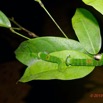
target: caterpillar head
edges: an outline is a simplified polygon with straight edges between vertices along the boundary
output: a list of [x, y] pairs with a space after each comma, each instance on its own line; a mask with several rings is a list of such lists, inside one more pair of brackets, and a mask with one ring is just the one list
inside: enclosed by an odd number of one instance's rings
[[100, 59], [103, 58], [103, 54], [98, 54], [94, 56], [94, 59], [98, 60], [102, 60]]
[[66, 61], [65, 61], [67, 66], [70, 65], [71, 65], [72, 59], [70, 56], [71, 55], [67, 56]]

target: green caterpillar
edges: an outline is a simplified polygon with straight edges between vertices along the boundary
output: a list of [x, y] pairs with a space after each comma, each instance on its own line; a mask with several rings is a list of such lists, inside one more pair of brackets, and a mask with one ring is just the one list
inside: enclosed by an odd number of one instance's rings
[[74, 66], [102, 66], [103, 64], [103, 54], [95, 56], [94, 55], [94, 59], [74, 59], [68, 56], [66, 59], [66, 65], [69, 66], [69, 65]]
[[38, 58], [43, 60], [46, 61], [54, 63], [57, 63], [58, 65], [59, 72], [60, 71], [62, 71], [63, 72], [66, 68], [67, 67], [65, 63], [66, 62], [61, 61], [63, 60], [55, 56], [52, 56], [44, 52], [40, 52], [39, 54], [38, 52]]
[[[65, 63], [67, 66], [71, 66], [69, 65], [74, 66], [102, 66], [103, 64], [103, 54], [99, 55], [94, 56], [94, 59], [78, 59], [72, 58], [69, 56], [66, 58]], [[57, 63], [58, 65], [63, 64], [63, 61], [59, 58], [55, 56], [52, 56], [46, 53], [42, 52], [40, 52], [39, 54], [38, 52], [38, 57], [43, 60], [54, 63]]]
[[61, 59], [55, 56], [52, 56], [44, 52], [40, 52], [39, 54], [38, 52], [38, 57], [43, 60], [54, 63], [60, 64], [61, 63]]

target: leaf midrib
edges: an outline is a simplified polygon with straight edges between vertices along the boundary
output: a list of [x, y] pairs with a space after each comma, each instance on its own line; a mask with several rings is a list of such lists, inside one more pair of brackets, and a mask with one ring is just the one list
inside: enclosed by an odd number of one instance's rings
[[89, 33], [85, 25], [85, 21], [82, 20], [84, 19], [80, 19], [81, 23], [82, 23], [87, 35], [89, 39], [89, 41], [91, 45], [91, 47], [94, 53], [95, 53], [95, 50], [91, 39], [89, 35]]

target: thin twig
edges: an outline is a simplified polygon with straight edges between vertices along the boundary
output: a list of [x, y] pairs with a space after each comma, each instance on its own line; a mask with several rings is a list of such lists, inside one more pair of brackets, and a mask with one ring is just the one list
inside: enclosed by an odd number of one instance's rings
[[27, 37], [17, 32], [12, 28], [10, 28], [11, 32], [12, 32], [24, 38], [29, 40], [30, 38]]
[[54, 23], [60, 31], [64, 36], [65, 37], [68, 39], [69, 39], [62, 29], [61, 28], [54, 19], [48, 11], [44, 5], [41, 0], [33, 0], [39, 3], [40, 5], [45, 11]]
[[8, 19], [10, 19], [10, 21], [11, 21], [22, 30], [28, 33], [30, 35], [28, 36], [34, 37], [38, 37], [36, 34], [30, 31], [23, 27], [18, 23], [15, 21], [13, 17]]

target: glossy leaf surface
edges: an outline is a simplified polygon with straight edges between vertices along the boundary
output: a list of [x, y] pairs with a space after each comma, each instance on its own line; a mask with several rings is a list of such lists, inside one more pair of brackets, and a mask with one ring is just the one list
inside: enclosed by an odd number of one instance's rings
[[33, 39], [22, 42], [15, 52], [16, 56], [17, 59], [24, 64], [29, 66], [30, 65], [38, 60], [37, 55], [39, 52], [45, 52], [49, 53], [57, 51], [66, 50], [75, 50], [83, 52], [85, 52], [85, 50], [81, 47], [80, 43], [74, 40], [64, 38], [58, 37], [39, 37], [34, 39]]
[[96, 20], [92, 14], [88, 11], [85, 9], [80, 8], [78, 9], [77, 9], [75, 14], [73, 18], [72, 17], [72, 21], [73, 29], [74, 29], [77, 36], [81, 44], [85, 49], [85, 50], [91, 54], [97, 54], [99, 51], [101, 47], [101, 38], [99, 26]]
[[1, 10], [0, 13], [0, 26], [3, 27], [10, 28], [11, 26], [11, 24], [9, 20], [6, 16]]
[[41, 60], [38, 60], [27, 68], [24, 74], [20, 80], [18, 81], [23, 82], [27, 82], [33, 80], [47, 80], [54, 79], [67, 80], [71, 80], [81, 78], [89, 74], [94, 68], [94, 66], [66, 66], [65, 61], [68, 55], [69, 55], [73, 58], [78, 58], [80, 59], [87, 58], [85, 59], [90, 58], [89, 56], [83, 53], [72, 50], [62, 50], [64, 51], [60, 51], [51, 53], [49, 54], [60, 58], [63, 60], [64, 64], [61, 64], [58, 68], [58, 64], [56, 63], [49, 62]]
[[103, 15], [103, 0], [83, 0], [84, 3], [93, 7], [99, 12]]

